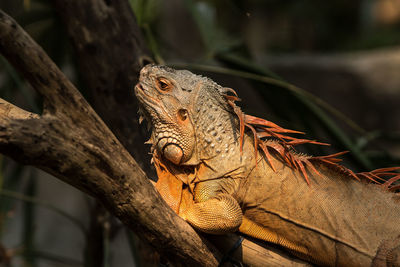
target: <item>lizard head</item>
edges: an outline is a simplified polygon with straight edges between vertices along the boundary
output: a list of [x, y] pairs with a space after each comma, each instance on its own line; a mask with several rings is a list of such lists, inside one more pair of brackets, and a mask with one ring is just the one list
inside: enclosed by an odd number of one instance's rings
[[152, 127], [152, 134], [151, 141], [155, 149], [163, 156], [174, 164], [180, 164], [188, 160], [193, 153], [195, 142], [193, 120], [190, 114], [190, 91], [182, 86], [182, 80], [185, 76], [180, 72], [164, 66], [147, 65], [140, 72], [139, 82], [135, 87], [135, 93], [140, 103], [141, 111]]
[[[174, 164], [191, 166], [196, 168], [183, 168], [184, 172], [177, 171], [173, 174], [187, 184], [197, 181], [211, 180], [226, 176], [233, 177], [246, 177], [256, 164], [257, 160], [257, 150], [261, 149], [271, 167], [275, 171], [274, 163], [271, 159], [270, 150], [280, 158], [282, 162], [301, 172], [305, 179], [309, 184], [306, 168], [310, 168], [315, 174], [320, 175], [313, 165], [315, 161], [339, 169], [345, 175], [359, 179], [359, 177], [366, 178], [376, 182], [375, 178], [380, 175], [379, 170], [372, 173], [355, 174], [337, 163], [341, 160], [335, 158], [345, 152], [319, 157], [313, 157], [295, 154], [294, 146], [305, 143], [323, 145], [327, 144], [311, 140], [294, 138], [286, 134], [304, 134], [300, 132], [283, 128], [267, 120], [244, 114], [234, 102], [239, 99], [233, 89], [222, 87], [210, 79], [192, 73], [186, 70], [176, 70], [164, 66], [148, 65], [141, 70], [139, 82], [135, 87], [135, 93], [140, 103], [140, 110], [152, 126], [152, 133], [151, 142], [157, 153], [157, 159], [161, 156]], [[382, 172], [388, 173], [399, 168], [384, 168]], [[265, 142], [260, 138], [274, 138], [269, 142]], [[186, 174], [187, 170], [191, 171], [195, 176]], [[252, 130], [245, 133], [245, 129]]]
[[209, 79], [192, 73], [186, 70], [175, 70], [166, 66], [147, 65], [140, 72], [139, 82], [135, 87], [135, 93], [140, 103], [140, 111], [151, 125], [152, 131], [151, 142], [158, 153], [171, 162], [178, 165], [194, 165], [199, 163], [202, 159], [215, 157], [227, 143], [218, 133], [218, 129], [226, 131], [225, 123], [231, 124], [230, 115], [222, 116], [221, 110], [228, 112], [229, 108], [225, 100], [222, 96], [222, 87]]

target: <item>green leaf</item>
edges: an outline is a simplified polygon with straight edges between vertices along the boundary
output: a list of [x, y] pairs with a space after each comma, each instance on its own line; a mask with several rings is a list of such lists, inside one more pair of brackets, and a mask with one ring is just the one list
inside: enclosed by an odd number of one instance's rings
[[160, 0], [129, 0], [132, 9], [135, 14], [136, 18], [136, 20], [139, 26], [142, 27], [146, 24], [152, 24], [159, 16], [159, 8], [162, 4]]
[[185, 4], [188, 10], [191, 14], [198, 28], [204, 44], [206, 49], [206, 58], [213, 58], [217, 54], [225, 52], [231, 50], [235, 47], [241, 46], [241, 41], [228, 35], [218, 24], [217, 19], [216, 8], [212, 6], [207, 2], [189, 0], [185, 0]]
[[[252, 73], [238, 70], [234, 70], [220, 67], [188, 64], [175, 64], [172, 66], [193, 69], [218, 73], [222, 73], [238, 77], [240, 77], [256, 81], [266, 84], [276, 86], [289, 92], [309, 110], [338, 142], [346, 149], [352, 152], [351, 156], [364, 168], [369, 169], [373, 169], [374, 165], [355, 143], [351, 139], [334, 121], [324, 110], [328, 110], [338, 116], [350, 125], [364, 133], [366, 132], [349, 119], [329, 105], [317, 97], [300, 88], [281, 80], [276, 79], [269, 77], [267, 71], [262, 75]], [[262, 68], [258, 68], [259, 72], [262, 72]]]

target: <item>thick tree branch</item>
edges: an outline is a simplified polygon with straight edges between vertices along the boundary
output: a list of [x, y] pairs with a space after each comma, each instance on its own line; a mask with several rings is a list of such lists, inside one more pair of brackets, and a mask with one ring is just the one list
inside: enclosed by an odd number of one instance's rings
[[[70, 82], [44, 52], [10, 17], [0, 10], [0, 51], [24, 76], [44, 98], [44, 113], [40, 116], [23, 110], [0, 99], [0, 152], [12, 157], [20, 162], [36, 166], [50, 173], [68, 183], [86, 192], [102, 202], [112, 213], [143, 238], [147, 240], [173, 262], [210, 266], [217, 265], [216, 252], [211, 252], [194, 230], [173, 212], [158, 195], [148, 181], [143, 171]], [[234, 257], [249, 264], [263, 266], [304, 266], [304, 264], [287, 257], [256, 245], [248, 240], [243, 243], [236, 251]], [[226, 252], [234, 245], [237, 236], [227, 237], [213, 237], [220, 250]]]
[[0, 119], [4, 118], [13, 119], [25, 119], [38, 118], [40, 117], [36, 114], [28, 112], [13, 105], [2, 99], [0, 99]]
[[[64, 87], [73, 87], [70, 81], [63, 75], [61, 75], [57, 67], [46, 54], [41, 47], [38, 46], [26, 32], [22, 30], [16, 22], [8, 17], [4, 12], [0, 12], [1, 31], [0, 32], [0, 49], [2, 53], [9, 61], [12, 65], [18, 69], [44, 99], [45, 112], [55, 113], [59, 110], [61, 114], [75, 106], [83, 99], [82, 96], [72, 94]], [[40, 67], [47, 70], [45, 73]]]
[[28, 113], [22, 114], [22, 119], [17, 116], [9, 116], [17, 111], [10, 105], [0, 113], [0, 151], [18, 161], [36, 166], [48, 172], [70, 184], [87, 192], [99, 200], [116, 216], [133, 230], [149, 241], [173, 262], [177, 260], [189, 264], [217, 265], [217, 260], [194, 230], [171, 210], [155, 191], [138, 165], [74, 87], [43, 51], [8, 15], [0, 10], [0, 51], [24, 76], [43, 97], [46, 105], [42, 117], [28, 116]]
[[[287, 255], [285, 253], [273, 246], [261, 241], [253, 241], [249, 239], [243, 239], [241, 244], [231, 255], [231, 259], [236, 262], [242, 263], [246, 266], [258, 266], [281, 267], [309, 267], [313, 265]], [[216, 236], [209, 235], [208, 238], [224, 255], [229, 255], [231, 249], [235, 247], [240, 237], [235, 234], [228, 234], [230, 235]]]
[[133, 13], [128, 1], [81, 0], [77, 1], [63, 0], [54, 0], [57, 11], [66, 28], [75, 52], [80, 73], [89, 91], [89, 101], [95, 110], [124, 146], [129, 151], [148, 174], [156, 175], [153, 170], [152, 174], [149, 167], [150, 155], [142, 152], [149, 148], [143, 145], [147, 135], [139, 126], [137, 114], [138, 104], [132, 89], [137, 82], [139, 70], [151, 60]]

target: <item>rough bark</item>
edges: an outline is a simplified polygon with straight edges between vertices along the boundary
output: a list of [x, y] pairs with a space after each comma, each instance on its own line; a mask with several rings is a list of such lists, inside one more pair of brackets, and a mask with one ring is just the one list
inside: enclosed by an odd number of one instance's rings
[[[160, 197], [149, 182], [145, 174], [136, 162], [76, 89], [44, 52], [9, 16], [0, 11], [0, 51], [37, 91], [43, 97], [44, 103], [42, 115], [30, 113], [0, 99], [0, 152], [13, 158], [22, 163], [33, 165], [78, 188], [99, 200], [108, 210], [142, 238], [148, 241], [171, 262], [209, 266], [216, 266], [220, 255], [211, 247], [186, 223], [173, 212]], [[234, 253], [234, 258], [245, 263], [261, 266], [282, 266], [289, 263], [293, 266], [304, 266], [304, 264], [289, 258], [280, 252], [276, 253], [269, 251], [272, 249], [255, 245], [246, 239]], [[226, 253], [232, 246], [237, 236], [227, 237], [213, 237], [220, 250]]]
[[142, 152], [149, 150], [144, 145], [146, 135], [139, 126], [137, 117], [138, 105], [133, 93], [133, 88], [137, 81], [140, 68], [152, 61], [146, 48], [134, 15], [128, 1], [100, 0], [81, 0], [77, 1], [61, 0], [54, 0], [56, 9], [66, 28], [75, 52], [80, 73], [91, 95], [89, 101], [94, 109], [112, 131], [127, 150], [133, 155], [140, 165], [148, 174], [155, 175], [155, 172], [151, 172], [149, 167], [150, 155]]
[[244, 238], [239, 246], [235, 249], [234, 249], [238, 244], [239, 235], [234, 234], [228, 234], [230, 235], [218, 236], [213, 236], [209, 235], [208, 238], [221, 252], [224, 256], [228, 256], [227, 262], [233, 264], [233, 266], [240, 266], [240, 262], [247, 266], [258, 266], [281, 267], [308, 267], [312, 265], [303, 261], [290, 256], [273, 246], [261, 241], [254, 241]]
[[[149, 153], [142, 153], [148, 149], [144, 147], [145, 135], [143, 129], [138, 127], [137, 112], [138, 108], [136, 100], [133, 95], [133, 85], [137, 83], [138, 72], [142, 66], [150, 61], [149, 55], [131, 9], [127, 1], [116, 1], [88, 0], [74, 1], [54, 0], [55, 7], [65, 27], [74, 50], [80, 76], [89, 90], [89, 101], [91, 105], [122, 144], [134, 157], [140, 166], [150, 177], [155, 178], [156, 174], [148, 163], [150, 159]], [[146, 244], [141, 244], [142, 247], [148, 248], [145, 254], [156, 253]], [[98, 253], [94, 252], [93, 259], [98, 260]], [[98, 263], [92, 266], [100, 266]]]
[[33, 165], [86, 192], [102, 202], [110, 211], [134, 231], [147, 240], [173, 262], [177, 261], [192, 264], [217, 265], [217, 259], [194, 230], [171, 210], [155, 191], [142, 170], [72, 84], [34, 41], [5, 13], [0, 12], [0, 51], [16, 69], [18, 69], [43, 98], [44, 102], [43, 114], [39, 116], [22, 110], [2, 100], [0, 107], [0, 152], [13, 158], [22, 163]]

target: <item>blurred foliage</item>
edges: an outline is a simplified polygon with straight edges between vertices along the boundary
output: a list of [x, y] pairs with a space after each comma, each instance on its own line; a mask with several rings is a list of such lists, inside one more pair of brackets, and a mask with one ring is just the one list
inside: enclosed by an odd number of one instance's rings
[[162, 64], [164, 63], [159, 50], [158, 45], [153, 32], [153, 28], [156, 22], [161, 11], [160, 10], [161, 0], [128, 0], [136, 17], [137, 22], [139, 26], [142, 30], [145, 36], [146, 41], [149, 48], [151, 50], [156, 61]]
[[230, 51], [241, 44], [239, 37], [233, 37], [230, 35], [218, 24], [217, 11], [214, 6], [211, 5], [206, 2], [190, 0], [184, 0], [187, 8], [191, 14], [197, 26], [201, 36], [206, 51], [205, 56], [206, 59], [211, 59], [221, 53]]
[[[245, 16], [239, 16], [234, 13], [244, 13], [246, 9], [244, 1], [235, 1], [236, 6], [214, 1], [204, 1], [184, 0], [186, 5], [195, 22], [204, 45], [205, 57], [196, 59], [197, 62], [225, 66], [224, 73], [229, 76], [242, 77], [251, 81], [254, 89], [258, 91], [265, 103], [273, 112], [273, 116], [283, 125], [309, 133], [313, 137], [323, 136], [325, 140], [334, 144], [337, 149], [351, 151], [352, 164], [359, 169], [373, 169], [383, 162], [385, 165], [398, 164], [399, 160], [395, 158], [391, 163], [388, 157], [382, 155], [380, 159], [369, 154], [362, 150], [368, 142], [382, 136], [378, 134], [373, 134], [363, 129], [344, 115], [325, 102], [286, 82], [277, 75], [257, 64], [251, 58], [251, 52], [245, 40], [241, 39], [238, 34], [243, 32], [224, 31], [220, 26], [231, 22], [237, 26], [245, 23], [246, 17], [251, 16], [251, 12], [247, 12]], [[362, 8], [359, 1], [348, 2], [344, 1], [336, 1], [328, 3], [319, 3], [318, 1], [296, 2], [263, 1], [263, 3], [255, 1], [249, 1], [257, 4], [252, 5], [273, 16], [285, 18], [293, 23], [289, 24], [302, 32], [301, 27], [311, 22], [320, 27], [325, 26], [323, 32], [330, 35], [329, 44], [346, 43], [347, 38], [354, 33], [359, 25], [356, 14]], [[353, 132], [346, 132], [337, 124], [337, 119], [353, 128]], [[218, 11], [234, 15], [227, 17], [225, 22], [218, 21]], [[331, 49], [328, 45], [315, 39], [313, 46]], [[311, 152], [321, 154], [323, 150], [316, 148], [308, 148]], [[216, 72], [214, 68], [202, 68], [208, 73]], [[185, 64], [183, 68], [196, 69], [195, 65]], [[312, 31], [318, 33], [318, 29], [312, 26]], [[248, 113], [256, 113], [256, 111], [249, 109]], [[321, 38], [327, 38], [320, 34], [316, 34]], [[382, 40], [382, 45], [386, 44], [386, 40]], [[302, 37], [308, 40], [308, 35]], [[272, 44], [270, 51], [274, 51]], [[297, 21], [299, 15], [302, 19]], [[393, 31], [393, 37], [397, 33]], [[342, 42], [336, 40], [342, 38]]]
[[[270, 119], [286, 127], [307, 132], [309, 137], [334, 144], [333, 151], [318, 147], [307, 147], [306, 151], [315, 154], [327, 153], [340, 150], [348, 150], [352, 152], [349, 158], [356, 169], [362, 170], [399, 164], [399, 159], [392, 155], [379, 149], [373, 142], [383, 139], [394, 144], [400, 144], [400, 134], [392, 132], [383, 132], [379, 129], [367, 131], [321, 99], [291, 84], [261, 65], [255, 63], [254, 59], [261, 55], [285, 51], [295, 53], [349, 51], [396, 45], [400, 43], [399, 27], [400, 19], [389, 24], [381, 23], [374, 14], [378, 0], [297, 1], [257, 0], [203, 0], [129, 0], [147, 43], [157, 62], [189, 69], [210, 75], [222, 75], [226, 80], [242, 79], [249, 88], [256, 91], [268, 109], [268, 114], [261, 114], [250, 105], [244, 107], [245, 112]], [[85, 266], [82, 250], [82, 261], [48, 253], [37, 246], [35, 227], [39, 219], [36, 215], [37, 207], [46, 208], [58, 214], [79, 228], [86, 238], [88, 233], [86, 218], [77, 218], [50, 203], [38, 198], [36, 181], [40, 172], [17, 164], [9, 159], [0, 156], [0, 249], [5, 248], [11, 256], [11, 261], [21, 258], [25, 266], [41, 266], [42, 260], [63, 266]], [[15, 18], [80, 88], [85, 93], [66, 34], [49, 0], [26, 0], [12, 1], [0, 0], [0, 7]], [[41, 114], [41, 101], [5, 59], [0, 56], [0, 97], [32, 112]], [[3, 244], [3, 235], [16, 225], [16, 221], [21, 221], [20, 238], [16, 245]], [[111, 266], [113, 254], [112, 248], [114, 235], [105, 234], [103, 242], [105, 265]], [[134, 262], [139, 262], [136, 239], [127, 231], [119, 231], [127, 234], [126, 249], [130, 251]], [[349, 130], [343, 130], [342, 125], [346, 125]]]

